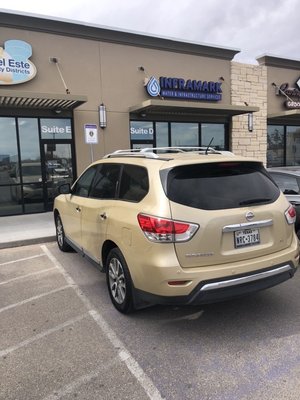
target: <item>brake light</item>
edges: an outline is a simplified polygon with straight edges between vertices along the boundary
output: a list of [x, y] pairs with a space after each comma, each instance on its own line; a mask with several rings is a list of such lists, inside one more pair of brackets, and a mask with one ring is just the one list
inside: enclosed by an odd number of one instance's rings
[[296, 220], [296, 213], [295, 209], [291, 204], [290, 206], [285, 212], [285, 216], [288, 224], [294, 224]]
[[150, 241], [163, 243], [178, 242], [182, 242], [190, 240], [195, 233], [199, 227], [199, 225], [186, 222], [176, 221], [169, 219], [161, 218], [144, 214], [138, 214], [137, 218], [140, 226], [145, 235]]

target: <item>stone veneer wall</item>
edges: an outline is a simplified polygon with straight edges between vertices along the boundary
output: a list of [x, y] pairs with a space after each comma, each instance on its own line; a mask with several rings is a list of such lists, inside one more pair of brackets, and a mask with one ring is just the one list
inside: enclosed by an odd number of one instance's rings
[[267, 67], [263, 66], [251, 65], [232, 62], [231, 69], [231, 101], [232, 105], [241, 105], [258, 106], [260, 111], [253, 113], [253, 132], [248, 132], [248, 114], [232, 117], [232, 135], [230, 139], [230, 147], [232, 152], [236, 154], [250, 157], [254, 157], [266, 164], [267, 146]]

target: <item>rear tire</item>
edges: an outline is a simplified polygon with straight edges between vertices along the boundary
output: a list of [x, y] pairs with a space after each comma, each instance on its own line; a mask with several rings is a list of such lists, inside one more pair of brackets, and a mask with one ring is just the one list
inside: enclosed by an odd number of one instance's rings
[[118, 248], [113, 248], [109, 253], [106, 262], [106, 276], [108, 289], [111, 300], [115, 308], [120, 312], [126, 314], [130, 313], [134, 310], [133, 299], [133, 287], [132, 282], [128, 268], [124, 256]]
[[56, 234], [56, 238], [59, 249], [63, 252], [68, 252], [72, 250], [71, 246], [66, 242], [66, 239], [62, 222], [59, 214], [57, 214], [55, 218]]

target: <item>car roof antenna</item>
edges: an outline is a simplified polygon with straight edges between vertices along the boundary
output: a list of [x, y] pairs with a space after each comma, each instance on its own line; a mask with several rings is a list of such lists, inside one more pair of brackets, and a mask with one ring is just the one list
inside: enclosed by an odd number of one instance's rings
[[214, 138], [213, 136], [209, 143], [205, 151], [205, 155], [209, 154], [208, 153], [209, 148], [211, 145], [214, 139]]

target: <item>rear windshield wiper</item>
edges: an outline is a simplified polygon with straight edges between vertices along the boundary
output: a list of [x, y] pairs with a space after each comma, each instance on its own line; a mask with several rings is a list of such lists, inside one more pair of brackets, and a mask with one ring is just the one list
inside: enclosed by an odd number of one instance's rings
[[240, 202], [239, 205], [246, 205], [255, 204], [264, 203], [268, 202], [272, 200], [271, 198], [250, 198], [252, 199], [248, 199]]

